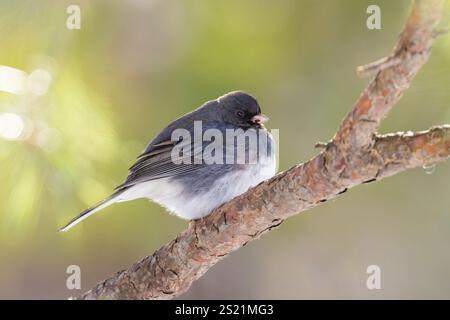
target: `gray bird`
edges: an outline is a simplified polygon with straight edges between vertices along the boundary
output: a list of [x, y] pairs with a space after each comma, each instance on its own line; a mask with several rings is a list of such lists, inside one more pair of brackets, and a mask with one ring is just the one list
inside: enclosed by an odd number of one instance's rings
[[254, 97], [241, 91], [234, 91], [206, 103], [171, 123], [154, 138], [130, 169], [127, 179], [118, 187], [112, 195], [95, 206], [86, 210], [66, 224], [60, 231], [66, 231], [91, 215], [116, 202], [133, 200], [139, 198], [147, 198], [163, 206], [170, 212], [181, 218], [189, 220], [203, 217], [219, 206], [246, 191], [250, 188], [271, 177], [276, 173], [275, 145], [271, 134], [265, 129], [263, 123], [269, 119], [262, 112]]

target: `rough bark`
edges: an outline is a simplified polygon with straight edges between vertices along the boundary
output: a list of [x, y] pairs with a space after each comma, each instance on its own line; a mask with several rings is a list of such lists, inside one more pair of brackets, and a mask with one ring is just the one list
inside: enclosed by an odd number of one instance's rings
[[335, 136], [318, 155], [306, 162], [281, 173], [225, 204], [203, 219], [191, 222], [188, 228], [172, 241], [127, 269], [98, 284], [91, 290], [78, 298], [83, 299], [168, 299], [178, 296], [188, 290], [192, 283], [199, 278], [212, 266], [232, 252], [281, 224], [286, 218], [307, 210], [335, 197], [352, 187], [384, 178], [408, 169], [445, 160], [450, 157], [450, 126], [446, 125], [415, 133], [411, 132], [378, 135], [376, 131], [382, 120], [401, 97], [420, 68], [429, 58], [436, 27], [440, 20], [443, 8], [442, 0], [415, 0], [408, 20], [392, 55], [379, 61], [357, 69], [358, 74], [374, 73], [374, 77], [343, 121]]

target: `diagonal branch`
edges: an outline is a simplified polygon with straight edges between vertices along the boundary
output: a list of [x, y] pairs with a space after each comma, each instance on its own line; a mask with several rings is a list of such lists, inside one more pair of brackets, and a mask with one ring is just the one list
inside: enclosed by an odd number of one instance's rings
[[446, 160], [450, 157], [450, 126], [434, 127], [427, 131], [415, 133], [410, 132], [385, 135], [375, 135], [381, 121], [409, 86], [411, 80], [429, 57], [435, 28], [440, 20], [442, 9], [442, 0], [416, 0], [404, 30], [392, 56], [365, 67], [358, 68], [359, 73], [378, 72], [342, 123], [334, 139], [314, 158], [296, 166], [253, 188], [215, 210], [207, 217], [191, 222], [188, 228], [170, 242], [151, 255], [134, 264], [129, 268], [100, 283], [79, 298], [84, 299], [166, 299], [176, 297], [188, 290], [191, 284], [215, 264], [232, 252], [281, 224], [287, 218], [316, 206], [345, 192], [348, 188], [387, 177], [411, 168]]
[[356, 70], [357, 74], [363, 74], [367, 72], [378, 72], [374, 78], [360, 96], [352, 109], [342, 123], [340, 128], [335, 137], [336, 142], [345, 148], [356, 149], [371, 145], [373, 141], [372, 136], [376, 131], [381, 122], [391, 109], [398, 101], [409, 87], [410, 83], [421, 67], [429, 58], [434, 37], [434, 32], [440, 20], [443, 4], [442, 0], [416, 0], [409, 18], [392, 55], [367, 66], [360, 67]]

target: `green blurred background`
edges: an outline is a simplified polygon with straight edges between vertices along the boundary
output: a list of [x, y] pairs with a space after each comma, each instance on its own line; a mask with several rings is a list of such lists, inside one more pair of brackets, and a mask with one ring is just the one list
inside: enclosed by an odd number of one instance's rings
[[[0, 200], [0, 298], [64, 298], [84, 292], [99, 281], [159, 248], [186, 227], [187, 223], [165, 213], [161, 207], [145, 200], [117, 204], [92, 217], [67, 233], [58, 233], [57, 229], [70, 218], [108, 195], [126, 176], [127, 169], [153, 136], [173, 119], [226, 92], [238, 89], [248, 91], [257, 97], [264, 111], [271, 119], [267, 127], [280, 129], [280, 171], [315, 155], [314, 143], [332, 138], [340, 122], [368, 81], [354, 76], [355, 67], [378, 59], [391, 51], [409, 11], [410, 1], [223, 0], [33, 1], [0, 1]], [[183, 298], [450, 298], [450, 199], [449, 195], [450, 163], [442, 163], [432, 170], [415, 169], [380, 182], [355, 188], [334, 201], [290, 219], [278, 229], [234, 253], [209, 271]], [[383, 124], [381, 131], [419, 130], [450, 121], [450, 39], [448, 35], [437, 40], [431, 57], [405, 96]], [[73, 264], [80, 265], [82, 274], [82, 289], [71, 291], [66, 288], [66, 267]], [[369, 4], [378, 4], [382, 11], [382, 30], [366, 29], [366, 10]], [[366, 289], [366, 268], [371, 264], [380, 265], [382, 290]], [[81, 30], [68, 30], [66, 7], [75, 3], [81, 7]], [[447, 0], [443, 26], [450, 21], [450, 6]]]

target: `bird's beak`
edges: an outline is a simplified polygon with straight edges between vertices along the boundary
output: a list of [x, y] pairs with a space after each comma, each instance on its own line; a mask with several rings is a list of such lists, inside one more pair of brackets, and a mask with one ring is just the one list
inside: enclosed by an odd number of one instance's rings
[[256, 115], [251, 118], [251, 122], [258, 125], [262, 125], [269, 120], [269, 118], [263, 114], [258, 114], [260, 115]]

